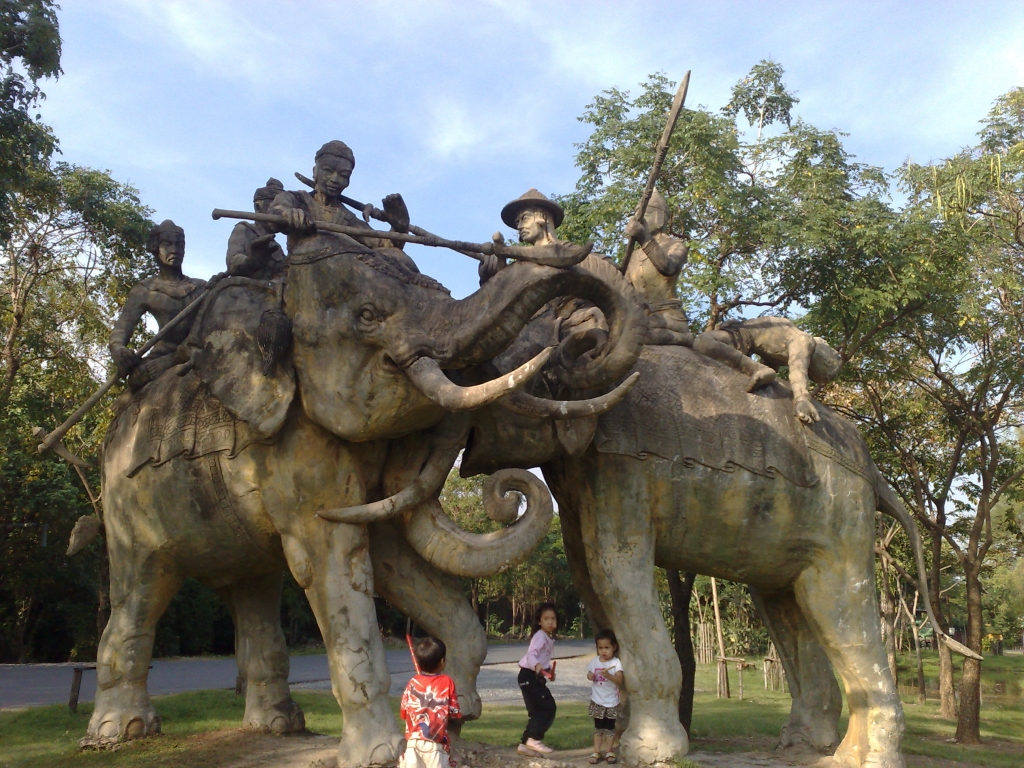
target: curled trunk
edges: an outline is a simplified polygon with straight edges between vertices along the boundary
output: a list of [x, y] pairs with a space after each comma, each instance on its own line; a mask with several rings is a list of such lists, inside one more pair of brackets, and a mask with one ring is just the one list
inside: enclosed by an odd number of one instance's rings
[[474, 294], [462, 300], [436, 303], [429, 314], [421, 319], [419, 333], [390, 341], [389, 351], [399, 365], [407, 367], [420, 357], [432, 357], [443, 369], [457, 369], [479, 364], [498, 355], [510, 344], [538, 310], [556, 297], [569, 296], [585, 299], [602, 309], [609, 327], [608, 343], [598, 352], [578, 366], [570, 364], [559, 375], [575, 389], [602, 389], [623, 378], [637, 361], [646, 333], [646, 322], [636, 295], [612, 263], [592, 255], [576, 266], [560, 269], [519, 262], [500, 271]]
[[[472, 534], [461, 529], [447, 516], [436, 497], [424, 502], [405, 515], [403, 524], [407, 540], [420, 555], [442, 571], [467, 578], [482, 578], [493, 575], [523, 562], [546, 535], [553, 517], [552, 501], [546, 486], [532, 474], [523, 470], [507, 469], [495, 473], [486, 480], [483, 492], [483, 504], [490, 518], [500, 522], [516, 521], [506, 528], [487, 534]], [[519, 517], [520, 494], [527, 500], [527, 510]]]

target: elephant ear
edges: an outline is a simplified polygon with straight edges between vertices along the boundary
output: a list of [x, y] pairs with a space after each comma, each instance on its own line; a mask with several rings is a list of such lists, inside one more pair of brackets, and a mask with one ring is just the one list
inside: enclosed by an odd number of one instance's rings
[[294, 396], [296, 387], [295, 374], [290, 360], [291, 326], [282, 309], [283, 286], [279, 283], [238, 277], [220, 279], [203, 302], [186, 343], [196, 372], [212, 393], [231, 414], [265, 437], [275, 434], [282, 425]]

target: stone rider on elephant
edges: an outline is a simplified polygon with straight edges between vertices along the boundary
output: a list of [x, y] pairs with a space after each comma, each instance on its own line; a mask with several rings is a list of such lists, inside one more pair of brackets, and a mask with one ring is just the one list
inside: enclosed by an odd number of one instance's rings
[[176, 316], [200, 294], [196, 292], [206, 284], [204, 280], [183, 275], [182, 268], [185, 250], [184, 230], [170, 220], [166, 220], [151, 229], [146, 248], [155, 258], [158, 264], [158, 274], [143, 280], [130, 290], [126, 303], [112, 329], [108, 348], [120, 375], [126, 377], [130, 391], [136, 392], [175, 364], [174, 352], [188, 334], [191, 326], [191, 319], [181, 322], [141, 360], [127, 345], [145, 313], [151, 314], [161, 328]]
[[[313, 222], [320, 221], [370, 230], [369, 226], [346, 208], [341, 199], [344, 190], [348, 187], [355, 162], [352, 150], [343, 141], [333, 140], [326, 143], [316, 152], [313, 173], [314, 189], [312, 193], [304, 191], [283, 191], [276, 196], [269, 208], [269, 213], [283, 216], [289, 224], [282, 228], [288, 234], [288, 251], [290, 259], [314, 257], [319, 252], [334, 249], [342, 236], [316, 231]], [[381, 203], [394, 232], [406, 233], [409, 228], [409, 212], [400, 194], [394, 193], [384, 198]], [[358, 237], [358, 241], [371, 248], [393, 248], [400, 250], [404, 244], [377, 237]], [[408, 256], [403, 259], [412, 271], [419, 272]]]

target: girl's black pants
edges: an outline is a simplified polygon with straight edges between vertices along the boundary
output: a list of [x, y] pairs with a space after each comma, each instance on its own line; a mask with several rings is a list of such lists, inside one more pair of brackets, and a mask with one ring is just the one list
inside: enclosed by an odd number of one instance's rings
[[522, 736], [522, 744], [531, 738], [541, 741], [554, 721], [556, 713], [556, 704], [548, 688], [546, 679], [531, 669], [521, 668], [518, 678], [518, 683], [521, 690], [529, 717], [528, 725]]

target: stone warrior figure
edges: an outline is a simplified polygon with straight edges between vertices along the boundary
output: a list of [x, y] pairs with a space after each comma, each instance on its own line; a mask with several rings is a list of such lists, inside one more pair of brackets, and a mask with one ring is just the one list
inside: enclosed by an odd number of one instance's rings
[[[264, 222], [251, 222], [243, 221], [234, 226], [228, 241], [226, 261], [229, 274], [251, 277], [258, 279], [274, 279], [284, 270], [286, 257], [282, 248], [275, 240], [276, 234]], [[256, 190], [253, 197], [254, 209], [257, 213], [267, 213], [276, 197], [284, 191], [283, 184], [275, 178], [270, 178], [266, 185]]]
[[[731, 320], [721, 324], [714, 330], [699, 334], [693, 342], [694, 350], [725, 363], [750, 377], [747, 391], [752, 392], [775, 381], [777, 369], [784, 365], [789, 365], [789, 380], [793, 391], [795, 415], [805, 424], [809, 425], [821, 419], [809, 397], [808, 378], [819, 384], [827, 383], [836, 377], [842, 364], [841, 356], [822, 339], [803, 332], [787, 319], [778, 317], [762, 317], [746, 320]], [[751, 358], [752, 354], [758, 354], [764, 364], [757, 363]]]
[[[345, 207], [340, 197], [348, 186], [355, 162], [352, 150], [343, 141], [333, 140], [324, 144], [316, 153], [313, 174], [314, 192], [298, 191], [280, 192], [273, 201], [268, 212], [285, 217], [288, 223], [283, 229], [287, 231], [289, 255], [294, 256], [297, 248], [302, 252], [329, 246], [338, 236], [316, 232], [313, 221], [323, 221], [353, 227], [372, 229], [368, 225]], [[382, 204], [392, 226], [392, 231], [407, 233], [409, 226], [409, 212], [400, 194], [391, 194], [383, 199]], [[403, 243], [375, 237], [356, 238], [371, 248], [402, 248]]]
[[[561, 224], [564, 218], [564, 211], [560, 205], [532, 188], [518, 198], [505, 205], [500, 214], [503, 222], [508, 226], [518, 230], [520, 242], [531, 245], [549, 245], [563, 242], [556, 238], [555, 231]], [[579, 300], [574, 300], [556, 301], [554, 308], [557, 314], [564, 319], [561, 330], [563, 336], [576, 331], [585, 331], [594, 328], [607, 329], [603, 313], [599, 309]], [[508, 264], [504, 258], [486, 254], [479, 264], [478, 271], [481, 286]], [[492, 238], [495, 242], [504, 243], [503, 237], [498, 232]]]
[[176, 316], [197, 296], [196, 292], [206, 284], [204, 280], [183, 275], [182, 269], [185, 247], [184, 231], [171, 220], [166, 220], [151, 229], [146, 248], [156, 259], [159, 272], [155, 275], [143, 280], [132, 288], [111, 333], [108, 349], [120, 375], [127, 376], [129, 391], [136, 392], [175, 364], [174, 354], [178, 346], [188, 335], [191, 325], [191, 318], [181, 322], [142, 359], [126, 346], [144, 314], [150, 313], [161, 328]]
[[688, 319], [674, 291], [676, 281], [688, 257], [688, 245], [664, 231], [668, 221], [668, 206], [664, 197], [655, 187], [642, 222], [633, 217], [628, 223], [625, 231], [626, 237], [635, 240], [641, 247], [633, 255], [626, 272], [626, 278], [646, 301], [650, 327], [647, 344], [676, 344], [692, 346], [693, 337], [689, 330]]

